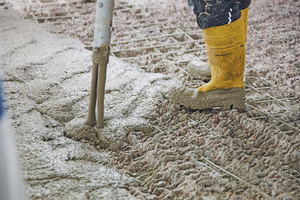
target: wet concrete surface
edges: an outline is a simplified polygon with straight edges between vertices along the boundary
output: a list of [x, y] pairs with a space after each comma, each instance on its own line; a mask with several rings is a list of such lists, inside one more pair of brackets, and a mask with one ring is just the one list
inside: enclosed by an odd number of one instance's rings
[[86, 126], [87, 130], [95, 130], [95, 136], [80, 129], [87, 114], [92, 63], [90, 51], [84, 49], [80, 41], [61, 35], [50, 34], [46, 27], [31, 20], [21, 20], [15, 13], [0, 9], [0, 42], [2, 62], [1, 69], [3, 76], [6, 95], [6, 104], [11, 125], [14, 133], [21, 169], [25, 180], [26, 190], [29, 199], [136, 199], [128, 191], [129, 187], [137, 186], [139, 181], [129, 176], [123, 171], [118, 170], [109, 161], [110, 154], [100, 149], [109, 147], [112, 142], [112, 149], [120, 141], [125, 140], [128, 133], [133, 130], [141, 130], [151, 132], [153, 128], [146, 120], [158, 114], [156, 105], [162, 102], [168, 90], [176, 81], [169, 77], [158, 74], [148, 75], [138, 67], [123, 63], [111, 57], [108, 69], [105, 106], [105, 129], [99, 130]]
[[[150, 125], [146, 122], [143, 126], [151, 129], [139, 128], [134, 131], [125, 132], [134, 129], [134, 123], [119, 128], [117, 124], [128, 116], [132, 116], [131, 112], [126, 114], [127, 108], [120, 112], [120, 118], [107, 112], [106, 122], [114, 125], [120, 133], [115, 141], [105, 137], [96, 129], [82, 126], [88, 105], [88, 95], [90, 79], [90, 72], [73, 71], [74, 75], [70, 74], [64, 79], [58, 79], [65, 76], [58, 73], [52, 78], [58, 82], [44, 81], [43, 77], [50, 77], [46, 69], [31, 65], [23, 65], [15, 70], [6, 70], [6, 85], [9, 92], [7, 96], [12, 111], [10, 114], [19, 136], [23, 134], [27, 118], [23, 114], [35, 111], [44, 118], [46, 129], [59, 130], [46, 132], [40, 138], [50, 144], [54, 143], [53, 152], [56, 152], [56, 136], [71, 143], [78, 140], [85, 147], [98, 150], [95, 155], [106, 155], [107, 167], [111, 169], [110, 161], [117, 168], [126, 172], [127, 177], [134, 177], [133, 182], [124, 188], [137, 198], [142, 199], [272, 199], [280, 200], [300, 199], [299, 146], [299, 131], [291, 131], [271, 117], [261, 115], [263, 110], [299, 129], [299, 61], [298, 57], [299, 37], [296, 30], [300, 29], [297, 21], [299, 2], [295, 1], [284, 2], [267, 0], [261, 1], [252, 1], [249, 14], [245, 83], [256, 88], [262, 87], [265, 94], [248, 88], [246, 92], [246, 103], [260, 110], [258, 112], [248, 107], [246, 112], [214, 110], [206, 111], [177, 110], [167, 99], [158, 105], [160, 115], [151, 120]], [[170, 21], [184, 30], [189, 30], [193, 26], [197, 28], [194, 16], [189, 10], [185, 0], [181, 0], [174, 8], [172, 1], [164, 1], [159, 9], [149, 10], [147, 6], [144, 12], [145, 16], [154, 17], [168, 16]], [[175, 71], [168, 65], [160, 65], [156, 57], [138, 57], [134, 62], [144, 66], [145, 71], [169, 74], [183, 81], [187, 80], [187, 86], [197, 87], [205, 83], [185, 75], [182, 69]], [[85, 19], [88, 25], [79, 27], [74, 23], [64, 31], [80, 39], [82, 31], [91, 29], [91, 20]], [[136, 14], [117, 13], [120, 21], [136, 23]], [[114, 34], [116, 42], [125, 38], [118, 36], [129, 26], [125, 23], [119, 23]], [[70, 158], [78, 154], [80, 159], [74, 157], [74, 162], [78, 163], [85, 159], [89, 160], [90, 156], [83, 156], [77, 149], [71, 151]], [[192, 56], [177, 54], [173, 61], [193, 60]], [[141, 25], [139, 37], [148, 37], [149, 30]], [[275, 93], [278, 100], [267, 103], [257, 103], [268, 98]], [[283, 97], [293, 97], [293, 99], [285, 101], [285, 106], [274, 103]], [[207, 56], [205, 51], [200, 50], [197, 54], [199, 58], [206, 62]], [[108, 199], [133, 198], [125, 193]], [[101, 143], [90, 142], [90, 131]], [[24, 83], [29, 84], [30, 76], [39, 78], [28, 87]], [[120, 45], [113, 46], [120, 49], [134, 48], [131, 44], [124, 47]], [[17, 125], [20, 113], [22, 113], [23, 121]], [[37, 69], [46, 71], [43, 75], [36, 73]], [[133, 34], [126, 39], [135, 39], [137, 35]], [[30, 165], [43, 167], [35, 161]], [[29, 90], [26, 96], [17, 94]], [[34, 130], [28, 137], [38, 135]], [[148, 122], [145, 117], [140, 117], [141, 121]], [[84, 69], [77, 65], [73, 70]], [[69, 140], [61, 135], [74, 138]], [[122, 91], [112, 91], [123, 95]], [[9, 49], [2, 52], [14, 52]], [[112, 102], [124, 102], [124, 99]], [[84, 130], [87, 136], [80, 134]], [[25, 81], [17, 81], [27, 77]], [[56, 93], [62, 97], [57, 99]], [[32, 142], [31, 146], [39, 146]], [[40, 190], [32, 192], [36, 195]], [[112, 94], [110, 89], [106, 94]], [[17, 97], [23, 97], [21, 102]], [[107, 150], [101, 150], [109, 145]], [[268, 91], [264, 87], [271, 87]], [[91, 2], [90, 7], [95, 7]], [[154, 127], [154, 132], [149, 132]], [[71, 22], [65, 21], [65, 25]], [[36, 60], [43, 56], [39, 55]], [[51, 194], [56, 192], [52, 189]], [[16, 35], [22, 31], [17, 31]]]

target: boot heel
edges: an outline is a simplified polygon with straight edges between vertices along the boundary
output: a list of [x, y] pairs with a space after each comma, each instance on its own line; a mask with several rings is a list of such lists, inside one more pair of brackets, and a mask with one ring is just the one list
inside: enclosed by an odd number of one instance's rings
[[245, 111], [246, 107], [245, 106], [245, 92], [244, 88], [233, 88], [229, 90], [220, 90], [220, 98], [223, 104], [223, 107], [225, 110], [236, 109], [239, 111]]

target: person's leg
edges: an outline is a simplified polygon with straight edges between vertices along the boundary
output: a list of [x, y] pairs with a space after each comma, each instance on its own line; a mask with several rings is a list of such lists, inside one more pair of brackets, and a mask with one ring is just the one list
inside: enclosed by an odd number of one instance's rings
[[211, 81], [198, 89], [198, 91], [203, 92], [215, 89], [227, 89], [235, 87], [243, 87], [243, 80], [245, 49], [245, 40], [243, 23], [239, 6], [236, 0], [214, 0], [210, 1], [198, 0], [189, 1], [189, 4], [194, 6], [193, 11], [197, 18], [197, 22], [200, 28], [203, 29], [203, 35], [208, 55], [210, 67], [211, 67]]
[[244, 90], [243, 77], [245, 62], [245, 46], [246, 38], [244, 28], [244, 19], [241, 14], [240, 6], [245, 5], [236, 1], [238, 0], [189, 0], [188, 2], [190, 7], [196, 15], [198, 25], [203, 31], [203, 35], [211, 69], [211, 78], [210, 82], [198, 88], [197, 92], [191, 92], [189, 88], [185, 91], [181, 89], [179, 96], [175, 97], [174, 95], [170, 97], [171, 101], [173, 97], [175, 103], [179, 103], [187, 107], [194, 109], [203, 109], [222, 106], [226, 109], [235, 108], [242, 110], [245, 109], [244, 100]]
[[227, 25], [211, 27], [203, 30], [203, 36], [205, 43], [211, 70], [211, 78], [210, 82], [198, 88], [198, 92], [204, 92], [216, 89], [243, 88], [244, 86], [243, 81], [243, 77], [245, 62], [245, 40], [243, 24], [242, 18], [241, 18]]

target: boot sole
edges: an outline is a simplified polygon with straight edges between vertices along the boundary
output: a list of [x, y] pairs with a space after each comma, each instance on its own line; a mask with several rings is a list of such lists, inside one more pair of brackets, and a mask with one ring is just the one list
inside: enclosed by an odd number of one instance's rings
[[246, 107], [245, 106], [245, 92], [244, 88], [236, 87], [238, 88], [224, 89], [220, 89], [212, 90], [205, 92], [200, 92], [196, 89], [186, 88], [176, 88], [170, 91], [169, 98], [170, 96], [170, 100], [176, 104], [179, 104], [189, 109], [196, 110], [200, 110], [211, 109], [216, 107], [220, 107], [226, 110], [232, 109], [236, 109], [240, 111], [245, 111]]

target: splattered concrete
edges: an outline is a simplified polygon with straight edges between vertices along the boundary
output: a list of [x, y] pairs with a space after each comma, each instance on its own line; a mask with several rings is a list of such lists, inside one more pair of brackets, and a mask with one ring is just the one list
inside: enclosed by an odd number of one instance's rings
[[[125, 141], [115, 141], [106, 152], [110, 154], [109, 159], [118, 169], [125, 170], [128, 175], [140, 181], [138, 186], [129, 185], [128, 189], [132, 195], [140, 199], [277, 199], [300, 199], [299, 144], [300, 97], [299, 60], [299, 1], [291, 0], [253, 0], [249, 12], [246, 66], [245, 76], [247, 112], [241, 114], [235, 110], [229, 111], [212, 110], [203, 112], [184, 110], [177, 110], [173, 104], [166, 100], [159, 104], [159, 116], [149, 120], [155, 129], [152, 133], [137, 131], [129, 132]], [[169, 74], [194, 87], [198, 87], [206, 83], [186, 74], [188, 63], [193, 60], [208, 61], [201, 32], [196, 24], [195, 17], [190, 11], [185, 0], [175, 1], [146, 0], [136, 1], [131, 0], [125, 1], [116, 1], [116, 12], [114, 18], [116, 27], [113, 37], [112, 49], [116, 56], [120, 57], [143, 66], [144, 71]], [[80, 19], [49, 21], [52, 26], [57, 28], [56, 32], [64, 33], [80, 39], [85, 44], [92, 40], [93, 25], [93, 16], [84, 14], [93, 12], [95, 4], [79, 2], [72, 7], [82, 6]], [[45, 13], [51, 13], [51, 7], [46, 7], [42, 4], [26, 4], [23, 8], [18, 1], [19, 11], [23, 16], [34, 15], [41, 18]], [[80, 113], [84, 110], [79, 107], [70, 113], [75, 117], [69, 124], [74, 128], [82, 118]], [[154, 47], [161, 55], [151, 52], [141, 52], [140, 47]], [[80, 139], [83, 144], [92, 144], [85, 139]], [[19, 110], [26, 110], [28, 104], [19, 107]], [[141, 38], [149, 39], [150, 43], [138, 40]], [[197, 48], [194, 53], [183, 52]], [[97, 149], [102, 147], [94, 143]], [[159, 3], [159, 8], [152, 6]], [[50, 94], [45, 93], [45, 99]], [[12, 87], [12, 91], [18, 91]]]
[[[66, 135], [77, 139], [87, 139], [96, 145], [100, 145], [100, 148], [107, 148], [112, 143], [119, 141], [125, 141], [129, 132], [136, 131], [141, 131], [145, 133], [152, 133], [155, 129], [148, 121], [148, 119], [152, 119], [159, 116], [157, 105], [161, 103], [165, 98], [169, 90], [180, 83], [171, 77], [159, 74], [153, 74], [145, 73], [141, 68], [124, 63], [119, 60], [111, 59], [109, 68], [108, 69], [106, 90], [105, 99], [105, 127], [102, 129], [93, 128], [83, 123], [87, 114], [86, 105], [81, 107], [81, 109], [77, 109], [73, 120], [66, 124]], [[70, 83], [72, 85], [76, 84], [76, 80]], [[83, 102], [87, 104], [88, 100], [87, 98]]]
[[80, 41], [65, 36], [50, 34], [45, 27], [33, 21], [19, 19], [16, 14], [0, 9], [1, 28], [0, 37], [2, 64], [1, 69], [5, 83], [6, 103], [14, 132], [22, 170], [27, 188], [27, 194], [30, 199], [136, 199], [128, 191], [128, 187], [137, 186], [140, 182], [110, 165], [109, 155], [99, 149], [109, 147], [113, 149], [117, 148], [121, 141], [125, 141], [129, 131], [142, 131], [146, 133], [152, 133], [154, 128], [147, 119], [160, 116], [156, 106], [163, 101], [167, 92], [178, 81], [165, 75], [146, 73], [137, 66], [132, 66], [112, 57], [108, 68], [105, 107], [105, 128], [101, 131], [88, 126], [83, 123], [87, 114], [91, 73], [91, 52], [84, 49]]
[[[89, 77], [90, 53], [83, 50], [80, 42], [63, 36], [54, 36], [48, 33], [46, 29], [32, 21], [24, 20], [20, 21], [16, 15], [1, 9], [0, 13], [1, 25], [1, 55], [3, 64], [1, 68], [4, 74], [7, 107], [15, 137], [21, 169], [25, 180], [27, 196], [31, 199], [98, 199], [122, 199], [134, 198], [126, 189], [130, 185], [139, 184], [136, 180], [110, 166], [107, 154], [100, 154], [90, 145], [74, 141], [63, 136], [63, 123], [74, 118], [71, 113], [72, 105], [88, 94], [86, 88], [72, 94], [68, 93], [73, 88], [64, 88], [62, 84], [86, 74], [85, 80]], [[84, 80], [80, 86], [84, 88]]]

